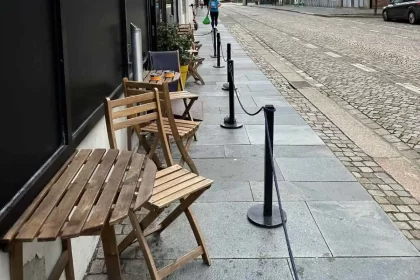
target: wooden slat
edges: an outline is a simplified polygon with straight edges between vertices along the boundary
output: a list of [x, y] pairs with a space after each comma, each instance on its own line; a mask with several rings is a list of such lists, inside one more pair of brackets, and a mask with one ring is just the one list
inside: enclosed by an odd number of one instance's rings
[[180, 177], [174, 180], [173, 180], [154, 188], [153, 193], [154, 195], [173, 187], [181, 183], [191, 180], [196, 177], [197, 177], [197, 174], [189, 172], [183, 176]]
[[92, 212], [92, 214], [88, 221], [85, 223], [84, 230], [90, 230], [98, 228], [104, 225], [105, 222], [109, 215], [110, 210], [124, 175], [127, 165], [128, 165], [132, 155], [132, 152], [128, 151], [121, 151], [117, 161], [111, 174], [100, 196], [95, 208]]
[[157, 272], [159, 276], [162, 280], [164, 278], [173, 272], [179, 269], [198, 257], [203, 254], [204, 250], [201, 246], [200, 246], [178, 259], [173, 263], [170, 264], [166, 266]]
[[34, 213], [30, 219], [21, 229], [19, 233], [16, 238], [20, 240], [26, 241], [30, 241], [34, 239], [43, 224], [61, 198], [65, 191], [67, 187], [73, 179], [88, 157], [92, 150], [81, 150], [75, 157], [66, 170], [54, 185], [48, 194], [37, 208]]
[[154, 203], [152, 204], [158, 207], [163, 207], [170, 203], [194, 192], [200, 189], [210, 186], [213, 182], [213, 181], [209, 179], [205, 179], [205, 180], [191, 186], [164, 198], [160, 200], [152, 202]]
[[191, 173], [190, 171], [185, 169], [181, 169], [181, 170], [174, 172], [163, 177], [159, 178], [155, 181], [155, 188], [158, 187], [163, 184], [178, 178], [186, 175], [187, 174]]
[[149, 103], [141, 105], [135, 106], [125, 109], [118, 111], [113, 112], [113, 119], [116, 119], [129, 116], [134, 115], [145, 112], [153, 110], [155, 110], [157, 107], [155, 102], [151, 103]]
[[135, 190], [139, 182], [141, 172], [145, 156], [146, 155], [138, 154], [133, 154], [131, 163], [119, 195], [118, 199], [116, 203], [109, 222], [110, 224], [114, 224], [127, 217], [130, 207], [132, 203]]
[[127, 96], [135, 96], [145, 94], [150, 92], [152, 90], [148, 89], [136, 89], [130, 88], [126, 90], [127, 94]]
[[182, 167], [178, 165], [175, 165], [171, 166], [165, 169], [158, 172], [157, 171], [156, 178], [157, 179], [158, 179], [162, 177], [166, 176], [171, 173], [175, 172], [181, 169], [182, 169]]
[[76, 202], [79, 198], [82, 193], [84, 188], [88, 182], [95, 170], [98, 164], [102, 158], [105, 152], [105, 149], [98, 149], [93, 151], [84, 166], [80, 173], [78, 174], [76, 179], [72, 182], [68, 188], [67, 192], [64, 196], [59, 204], [53, 211], [44, 224], [38, 236], [38, 240], [52, 240], [56, 239], [62, 227], [68, 218]]
[[129, 127], [134, 125], [143, 123], [151, 121], [156, 120], [158, 116], [157, 112], [154, 112], [149, 114], [140, 116], [139, 117], [131, 118], [122, 122], [114, 123], [114, 129], [115, 131], [123, 128]]
[[145, 165], [145, 168], [143, 173], [141, 182], [138, 189], [137, 194], [136, 201], [134, 205], [134, 211], [138, 211], [140, 207], [149, 200], [152, 195], [153, 190], [156, 176], [157, 168], [153, 161], [152, 160], [148, 160]]
[[67, 238], [79, 236], [95, 202], [106, 179], [108, 174], [112, 167], [115, 160], [118, 155], [119, 151], [117, 150], [109, 150], [103, 158], [102, 162], [98, 169], [95, 173], [91, 181], [88, 185], [85, 192], [79, 202], [77, 207], [71, 217], [68, 223], [64, 228], [63, 232], [60, 236]]
[[4, 241], [10, 242], [18, 233], [23, 224], [27, 221], [37, 208], [38, 206], [58, 179], [61, 176], [75, 156], [76, 156], [77, 152], [75, 152], [65, 163], [54, 176], [35, 199], [15, 223], [12, 227], [6, 234], [3, 238], [3, 242]]
[[187, 188], [206, 179], [206, 178], [199, 176], [197, 176], [192, 179], [173, 186], [169, 189], [165, 190], [153, 195], [153, 196], [150, 201], [153, 203], [154, 202], [162, 199], [166, 197], [181, 191], [186, 188]]
[[135, 95], [127, 97], [110, 101], [110, 106], [113, 108], [131, 104], [135, 103], [139, 103], [150, 100], [154, 100], [155, 95], [154, 94], [156, 93], [148, 91], [149, 92], [138, 95]]
[[[177, 125], [178, 132], [183, 133], [187, 133], [191, 131], [193, 129], [191, 128], [187, 128], [180, 126], [179, 128]], [[151, 124], [146, 126], [144, 129], [147, 130], [157, 131], [157, 125], [154, 123]], [[168, 131], [172, 132], [169, 124], [164, 124], [163, 127], [166, 133]]]

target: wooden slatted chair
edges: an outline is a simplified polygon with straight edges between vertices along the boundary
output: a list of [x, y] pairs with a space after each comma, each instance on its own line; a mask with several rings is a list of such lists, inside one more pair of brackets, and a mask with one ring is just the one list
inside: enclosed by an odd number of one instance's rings
[[[182, 35], [186, 35], [191, 34], [194, 36], [194, 30], [192, 24], [178, 24], [178, 34]], [[202, 46], [199, 41], [192, 40], [193, 45], [193, 49], [197, 51], [197, 53]]]
[[[133, 229], [118, 246], [119, 254], [131, 244], [137, 240], [144, 255], [145, 260], [152, 279], [156, 280], [164, 278], [174, 271], [180, 268], [188, 262], [193, 260], [200, 256], [206, 264], [210, 266], [210, 258], [203, 238], [190, 207], [200, 196], [207, 189], [212, 185], [213, 181], [198, 175], [195, 166], [191, 168], [192, 172], [183, 168], [179, 165], [171, 164], [171, 166], [156, 173], [156, 178], [151, 199], [146, 203], [145, 207], [149, 212], [140, 223], [133, 212], [129, 216]], [[106, 120], [110, 144], [111, 148], [117, 146], [114, 131], [119, 128], [126, 127], [133, 127], [137, 132], [144, 120], [156, 120], [157, 133], [164, 152], [169, 150], [166, 133], [168, 132], [166, 120], [162, 112], [158, 92], [155, 88], [153, 92], [145, 92], [114, 101], [107, 99], [105, 104], [106, 110]], [[196, 248], [173, 263], [159, 270], [157, 268], [145, 237], [153, 233], [160, 233], [179, 217], [184, 212], [198, 244]], [[163, 211], [165, 207], [179, 201], [181, 203], [160, 223], [154, 228], [149, 227]], [[119, 111], [113, 110], [121, 106], [126, 106], [127, 108]], [[167, 84], [163, 87], [167, 94]], [[173, 121], [171, 127], [177, 129]], [[166, 156], [171, 158], [169, 152]], [[144, 86], [139, 84], [134, 86]], [[115, 122], [122, 119], [120, 122]]]
[[[124, 95], [128, 97], [139, 95], [149, 92], [156, 89], [160, 92], [163, 106], [162, 111], [165, 117], [162, 120], [166, 135], [172, 137], [180, 153], [181, 157], [179, 164], [183, 166], [185, 162], [193, 172], [198, 173], [195, 165], [188, 153], [190, 147], [194, 136], [199, 128], [200, 122], [198, 122], [174, 118], [168, 84], [164, 83], [160, 85], [140, 82], [129, 81], [126, 77], [123, 81]], [[150, 119], [149, 120], [141, 123], [141, 125], [136, 126], [134, 131], [137, 135], [143, 147], [153, 159], [158, 166], [162, 166], [161, 165], [155, 153], [158, 137], [150, 147], [143, 133], [146, 132], [157, 134], [158, 130], [157, 124], [154, 120]], [[167, 166], [173, 165], [173, 159], [169, 147], [163, 151]], [[127, 131], [131, 131], [130, 127]], [[191, 101], [189, 106], [192, 106]]]

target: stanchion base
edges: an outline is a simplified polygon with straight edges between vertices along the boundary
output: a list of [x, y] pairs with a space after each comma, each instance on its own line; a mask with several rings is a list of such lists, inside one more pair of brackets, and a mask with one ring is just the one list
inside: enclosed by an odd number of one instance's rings
[[224, 68], [225, 66], [224, 65], [220, 65], [220, 66], [215, 65], [212, 67], [217, 68]]
[[283, 210], [283, 213], [284, 221], [282, 221], [280, 213], [277, 205], [273, 205], [272, 210], [272, 215], [271, 217], [265, 216], [263, 215], [264, 209], [263, 211], [264, 207], [263, 203], [258, 205], [255, 205], [251, 207], [248, 211], [247, 216], [249, 221], [253, 224], [260, 227], [269, 228], [274, 228], [282, 226], [287, 220], [287, 217], [285, 212]]
[[230, 129], [236, 129], [244, 127], [242, 123], [239, 123], [235, 120], [233, 124], [228, 121], [229, 120], [229, 116], [227, 116], [224, 121], [219, 125], [223, 128]]
[[212, 58], [217, 58], [217, 54], [216, 56], [212, 55], [209, 56]]
[[[221, 89], [227, 91], [229, 90], [229, 83], [224, 83]], [[237, 88], [233, 89], [236, 90], [237, 90]]]

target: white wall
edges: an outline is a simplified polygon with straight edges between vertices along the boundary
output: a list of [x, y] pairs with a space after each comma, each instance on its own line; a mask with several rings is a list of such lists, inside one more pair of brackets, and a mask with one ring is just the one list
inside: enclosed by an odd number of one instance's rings
[[[194, 4], [194, 0], [180, 0], [178, 1], [180, 17], [180, 22], [181, 24], [185, 24], [192, 23], [193, 19], [193, 16], [191, 7], [188, 5]], [[186, 6], [186, 13], [184, 13], [184, 7], [183, 9], [184, 3]]]
[[[59, 257], [61, 253], [61, 243], [59, 239], [53, 242], [38, 242], [24, 243], [23, 250], [24, 266], [24, 272], [26, 272], [24, 276], [25, 280], [43, 280], [47, 278]], [[76, 280], [82, 280], [97, 245], [99, 237], [81, 237], [72, 239], [72, 248], [75, 273]], [[79, 149], [86, 148], [109, 148], [106, 127], [105, 118], [102, 118], [78, 147]], [[6, 280], [10, 279], [9, 264], [9, 258], [7, 253], [0, 252], [0, 280]], [[119, 148], [122, 149], [126, 148], [126, 130], [121, 130], [116, 133]], [[42, 260], [42, 268], [37, 267], [37, 271], [33, 272], [33, 267], [28, 264], [34, 260]], [[59, 279], [65, 279], [64, 275]]]

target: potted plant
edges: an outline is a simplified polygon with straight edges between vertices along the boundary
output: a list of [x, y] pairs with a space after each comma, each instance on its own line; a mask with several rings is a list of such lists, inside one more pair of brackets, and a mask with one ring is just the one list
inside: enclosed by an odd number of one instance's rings
[[178, 50], [181, 67], [181, 81], [184, 87], [185, 86], [188, 70], [188, 65], [191, 59], [192, 54], [189, 51], [193, 42], [194, 38], [192, 34], [185, 35], [185, 34], [182, 35], [178, 34], [178, 30], [176, 25], [172, 24], [165, 23], [161, 23], [158, 27], [158, 36], [157, 45], [158, 51], [171, 51]]

